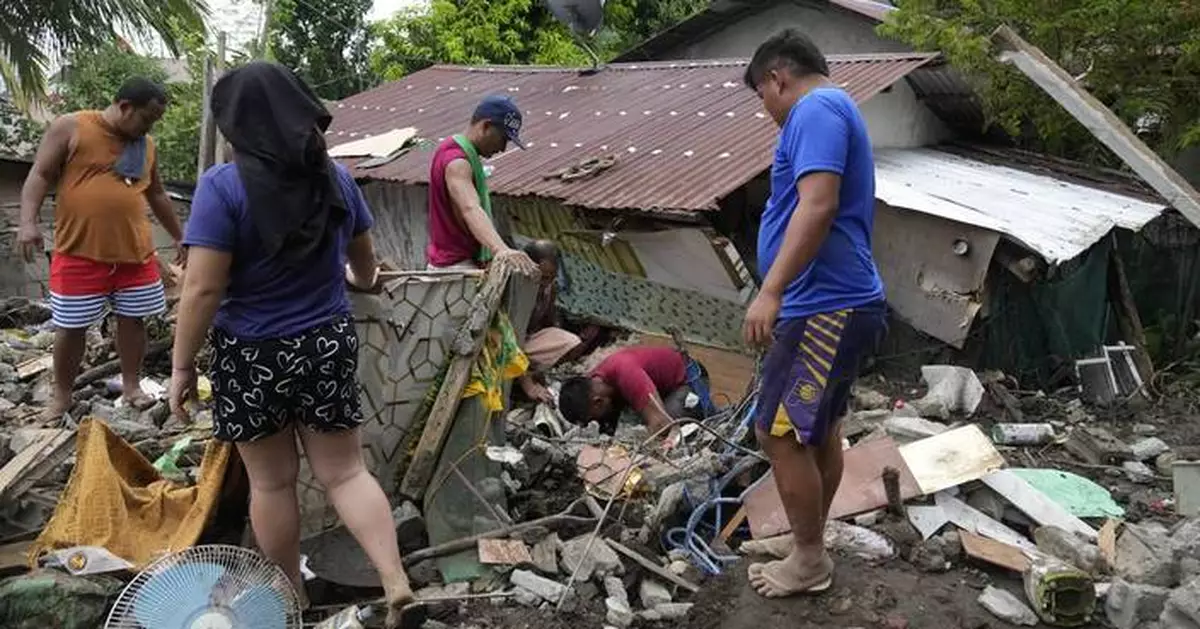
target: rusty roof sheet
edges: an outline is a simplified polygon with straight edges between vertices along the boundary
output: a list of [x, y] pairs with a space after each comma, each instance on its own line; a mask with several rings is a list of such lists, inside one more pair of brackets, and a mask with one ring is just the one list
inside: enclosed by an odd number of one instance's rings
[[[530, 150], [511, 150], [490, 160], [496, 169], [490, 180], [492, 192], [513, 196], [535, 195], [586, 208], [664, 212], [690, 212], [716, 209], [718, 201], [769, 167], [777, 129], [764, 113], [756, 96], [741, 83], [744, 59], [688, 62], [613, 64], [594, 74], [582, 74], [576, 69], [524, 67], [469, 67], [437, 66], [338, 102], [333, 108], [334, 120], [327, 134], [328, 145], [334, 146], [405, 127], [416, 127], [423, 138], [437, 141], [464, 128], [477, 102], [488, 93], [504, 92], [514, 97], [526, 116], [522, 135]], [[928, 53], [829, 56], [832, 79], [861, 103], [937, 57]], [[431, 150], [417, 150], [375, 168], [354, 168], [364, 160], [344, 160], [358, 178], [427, 184]], [[610, 154], [618, 157], [614, 166], [590, 178], [568, 182], [548, 175], [585, 160]]]

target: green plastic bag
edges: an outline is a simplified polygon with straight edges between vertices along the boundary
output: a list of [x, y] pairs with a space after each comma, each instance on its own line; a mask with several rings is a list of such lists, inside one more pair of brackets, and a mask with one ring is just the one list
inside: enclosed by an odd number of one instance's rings
[[0, 581], [0, 627], [7, 629], [95, 629], [103, 625], [111, 607], [124, 587], [124, 583], [118, 579], [107, 575], [74, 576], [54, 570], [39, 570]]

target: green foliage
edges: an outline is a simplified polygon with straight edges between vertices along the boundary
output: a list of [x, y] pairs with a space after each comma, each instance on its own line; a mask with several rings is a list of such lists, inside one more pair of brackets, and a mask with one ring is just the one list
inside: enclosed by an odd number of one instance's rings
[[[371, 52], [370, 67], [383, 80], [393, 80], [436, 63], [463, 64], [525, 64], [579, 66], [590, 63], [590, 59], [577, 45], [569, 30], [553, 18], [540, 0], [433, 0], [427, 8], [407, 10], [374, 27], [378, 43]], [[674, 24], [707, 4], [706, 0], [614, 0], [606, 4], [606, 22], [592, 43], [602, 58], [609, 59], [638, 42]]]
[[998, 126], [1031, 148], [1096, 163], [1113, 163], [1113, 157], [1077, 122], [1022, 74], [994, 59], [989, 36], [1000, 24], [1007, 24], [1074, 75], [1079, 77], [1087, 89], [1141, 135], [1159, 153], [1169, 157], [1182, 148], [1200, 144], [1200, 99], [1196, 98], [1200, 68], [1200, 5], [1172, 0], [1054, 0], [904, 0], [879, 31], [921, 49], [939, 50], [976, 85], [991, 123]]
[[335, 0], [322, 2], [315, 0], [275, 0], [269, 39], [269, 54], [277, 61], [295, 70], [321, 97], [336, 100], [370, 88], [374, 83], [369, 73], [368, 61], [370, 33], [363, 19], [373, 4], [372, 0]]
[[[165, 180], [192, 181], [195, 177], [203, 99], [203, 60], [205, 52], [203, 34], [196, 32], [178, 34], [179, 47], [188, 55], [190, 80], [166, 85], [171, 101], [162, 118], [151, 132], [157, 142], [159, 175]], [[93, 51], [81, 52], [69, 58], [69, 68], [63, 81], [55, 105], [56, 113], [66, 113], [87, 109], [102, 109], [110, 104], [120, 85], [131, 76], [142, 76], [160, 82], [166, 82], [167, 74], [158, 60], [140, 55], [111, 44]]]
[[45, 76], [48, 60], [46, 50], [75, 51], [98, 48], [112, 42], [118, 27], [127, 32], [158, 34], [173, 52], [178, 52], [180, 26], [191, 32], [203, 32], [207, 8], [204, 0], [58, 0], [54, 1], [0, 0], [0, 15], [4, 16], [0, 30], [0, 77], [13, 93], [16, 103], [24, 107], [45, 97]]

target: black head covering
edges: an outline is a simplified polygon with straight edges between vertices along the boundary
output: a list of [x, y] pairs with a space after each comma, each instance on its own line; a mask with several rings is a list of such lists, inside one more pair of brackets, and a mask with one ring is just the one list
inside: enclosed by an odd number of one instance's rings
[[223, 75], [213, 88], [211, 106], [216, 125], [234, 148], [234, 160], [247, 195], [249, 213], [259, 233], [268, 258], [277, 256], [292, 265], [303, 263], [324, 250], [331, 240], [329, 234], [345, 220], [347, 209], [339, 188], [336, 171], [327, 154], [323, 136], [331, 121], [331, 116], [309, 87], [290, 70], [276, 63], [254, 62]]

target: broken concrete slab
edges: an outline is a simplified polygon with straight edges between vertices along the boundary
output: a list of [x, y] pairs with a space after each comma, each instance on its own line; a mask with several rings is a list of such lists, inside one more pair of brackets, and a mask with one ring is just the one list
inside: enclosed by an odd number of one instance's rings
[[561, 543], [557, 533], [552, 533], [533, 545], [530, 553], [533, 567], [540, 573], [553, 576], [559, 574], [558, 561], [558, 555]]
[[658, 582], [651, 579], [643, 579], [639, 587], [639, 599], [644, 609], [652, 609], [660, 605], [668, 604], [674, 601], [670, 589]]
[[1078, 427], [1070, 433], [1064, 445], [1067, 450], [1076, 456], [1089, 463], [1098, 465], [1107, 464], [1118, 464], [1128, 459], [1132, 456], [1129, 446], [1117, 438], [1110, 432], [1098, 426], [1087, 425]]
[[603, 582], [605, 590], [606, 596], [624, 601], [628, 604], [628, 593], [622, 580], [616, 577], [610, 576], [604, 578]]
[[606, 613], [606, 621], [615, 627], [624, 628], [630, 627], [634, 623], [635, 615], [627, 602], [614, 597], [609, 597], [605, 599]]
[[1166, 587], [1175, 587], [1179, 579], [1177, 565], [1174, 560], [1171, 539], [1163, 532], [1147, 526], [1126, 523], [1117, 537], [1113, 570], [1116, 575], [1130, 582]]
[[1195, 629], [1200, 627], [1200, 577], [1181, 587], [1177, 588], [1169, 595], [1159, 620], [1164, 629]]
[[984, 394], [984, 387], [973, 370], [964, 367], [949, 365], [926, 365], [921, 368], [922, 379], [928, 386], [927, 393], [921, 399], [910, 402], [925, 417], [949, 418], [951, 413], [961, 413], [971, 417], [981, 402]]
[[509, 578], [513, 585], [523, 588], [549, 602], [556, 602], [565, 595], [568, 590], [566, 586], [557, 582], [540, 576], [530, 571], [522, 570], [514, 570]]
[[1156, 437], [1147, 437], [1136, 442], [1130, 445], [1130, 451], [1132, 459], [1136, 461], [1144, 461], [1155, 458], [1169, 451], [1170, 447], [1166, 442]]
[[1037, 615], [1022, 601], [1014, 595], [1004, 590], [988, 585], [978, 599], [979, 604], [1000, 619], [1013, 624], [1025, 626], [1036, 626], [1039, 622]]
[[653, 611], [657, 613], [661, 620], [679, 620], [685, 618], [690, 612], [694, 605], [693, 603], [667, 603], [654, 606]]
[[591, 579], [593, 575], [601, 577], [623, 574], [624, 568], [619, 557], [604, 539], [594, 538], [590, 533], [562, 543], [560, 565], [565, 574], [577, 574], [577, 581], [586, 581]]
[[1167, 599], [1171, 592], [1168, 588], [1130, 582], [1117, 577], [1112, 582], [1106, 597], [1105, 610], [1107, 617], [1116, 629], [1136, 629], [1143, 623], [1155, 620], [1162, 614]]

